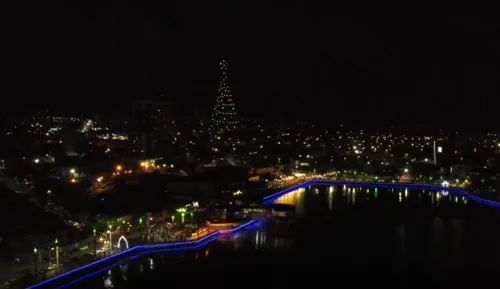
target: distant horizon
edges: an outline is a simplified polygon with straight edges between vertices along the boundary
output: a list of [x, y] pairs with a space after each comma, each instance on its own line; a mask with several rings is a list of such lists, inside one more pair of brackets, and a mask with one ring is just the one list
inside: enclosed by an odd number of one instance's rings
[[[292, 119], [281, 116], [266, 116], [260, 117], [256, 116], [240, 115], [243, 120], [248, 120], [262, 123], [266, 127], [274, 127], [283, 125], [285, 127], [295, 126], [299, 123], [305, 124], [319, 128], [339, 130], [359, 130], [379, 132], [407, 132], [438, 134], [439, 130], [449, 134], [458, 132], [470, 134], [499, 133], [500, 136], [500, 130], [495, 130], [496, 127], [493, 122], [491, 127], [483, 126], [477, 127], [472, 124], [469, 126], [465, 126], [451, 122], [446, 123], [439, 126], [435, 124], [409, 123], [395, 124], [382, 120], [366, 120], [361, 119], [357, 122], [339, 121], [335, 120], [327, 121], [312, 118]], [[2, 115], [5, 120], [21, 120], [25, 118], [33, 117], [41, 113], [41, 115], [59, 117], [79, 117], [92, 118], [98, 116], [107, 116], [113, 118], [128, 120], [133, 120], [136, 116], [132, 113], [135, 108], [132, 104], [124, 110], [113, 111], [89, 112], [88, 113], [82, 112], [70, 111], [66, 109], [58, 110], [35, 110], [31, 113], [27, 111], [23, 114], [15, 113]], [[211, 121], [211, 111], [203, 111], [197, 110], [190, 113], [179, 112], [174, 109], [174, 121], [187, 121], [191, 123], [195, 123], [199, 121]], [[203, 115], [203, 119], [196, 119], [201, 115]], [[142, 101], [137, 101], [136, 104]]]

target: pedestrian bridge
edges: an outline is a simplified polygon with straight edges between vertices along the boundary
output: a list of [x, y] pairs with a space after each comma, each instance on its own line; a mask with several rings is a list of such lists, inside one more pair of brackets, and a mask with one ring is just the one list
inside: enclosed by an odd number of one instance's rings
[[[251, 228], [259, 225], [262, 221], [253, 220], [232, 229], [219, 230], [196, 240], [171, 243], [154, 244], [140, 245], [129, 248], [115, 254], [64, 273], [38, 283], [27, 287], [28, 289], [43, 288], [63, 288], [76, 283], [107, 270], [143, 255], [152, 253], [188, 250], [195, 250], [221, 238], [228, 237], [239, 234], [242, 230]], [[332, 180], [311, 180], [292, 187], [275, 193], [263, 198], [263, 203], [268, 204], [273, 203], [279, 197], [303, 187], [315, 185], [342, 185], [360, 187], [401, 188], [445, 191], [464, 196], [471, 200], [491, 206], [500, 207], [500, 202], [493, 201], [482, 198], [463, 190], [451, 187], [429, 184], [390, 183], [380, 182], [366, 182], [354, 181]]]

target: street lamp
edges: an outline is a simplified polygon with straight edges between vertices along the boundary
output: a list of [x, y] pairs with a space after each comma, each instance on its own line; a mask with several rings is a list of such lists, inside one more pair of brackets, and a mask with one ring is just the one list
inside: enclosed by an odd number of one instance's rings
[[96, 249], [96, 241], [97, 243], [96, 236], [96, 230], [97, 229], [93, 228], [93, 239], [94, 251], [94, 255], [97, 260]]
[[142, 227], [143, 219], [141, 216], [139, 219], [139, 226], [140, 224], [139, 230], [140, 236], [140, 240], [142, 240]]
[[34, 275], [36, 279], [38, 272], [38, 254], [37, 256], [38, 251], [36, 247], [33, 249], [34, 257], [34, 263], [35, 275]]
[[56, 270], [59, 270], [59, 243], [57, 238], [55, 239], [56, 251]]
[[114, 249], [113, 248], [112, 241], [112, 233], [111, 228], [112, 228], [110, 224], [109, 229], [107, 232], [109, 235], [110, 250]]

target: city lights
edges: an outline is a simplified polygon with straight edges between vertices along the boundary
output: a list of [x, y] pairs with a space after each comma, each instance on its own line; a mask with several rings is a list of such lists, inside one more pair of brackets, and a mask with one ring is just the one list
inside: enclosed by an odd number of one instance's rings
[[[139, 252], [134, 257], [139, 257], [141, 254], [150, 252], [155, 249], [157, 250], [173, 248], [170, 250], [188, 250], [206, 245], [218, 239], [221, 235], [225, 235], [229, 233], [235, 234], [241, 231], [242, 229], [252, 227], [261, 222], [252, 220], [235, 228], [226, 230], [219, 230], [193, 241], [188, 241], [147, 245], [140, 245], [130, 248], [88, 264], [67, 272], [61, 274], [26, 288], [29, 289], [40, 288], [49, 284], [61, 278], [88, 268], [123, 255], [127, 253], [136, 252], [143, 250], [148, 250], [150, 251]], [[95, 273], [91, 273], [84, 277], [92, 276]], [[120, 257], [116, 261], [121, 262]], [[115, 264], [111, 266], [117, 265]]]
[[[167, 248], [174, 246], [181, 250], [191, 249], [193, 246], [198, 247], [217, 239], [218, 235], [233, 234], [238, 232], [245, 228], [261, 223], [258, 221], [253, 220], [238, 226], [232, 229], [217, 231], [195, 241], [189, 241], [169, 243], [145, 245], [139, 245], [122, 251], [110, 256], [104, 258], [98, 261], [85, 265], [76, 269], [62, 274], [34, 285], [27, 288], [37, 288], [48, 284], [58, 279], [93, 266], [95, 265], [120, 256], [126, 253], [142, 250], [149, 250]], [[284, 195], [298, 190], [305, 187], [315, 185], [340, 185], [358, 187], [363, 186], [368, 187], [387, 188], [420, 189], [441, 191], [447, 185], [447, 181], [442, 183], [443, 186], [428, 184], [389, 183], [379, 182], [341, 181], [343, 180], [311, 180], [265, 197], [263, 200], [265, 204], [269, 204], [278, 198]], [[489, 201], [471, 194], [465, 191], [459, 189], [447, 187], [448, 192], [464, 196], [475, 201], [497, 207], [500, 207], [500, 202]], [[181, 208], [178, 212], [184, 212]], [[118, 240], [122, 242], [127, 240]], [[117, 258], [117, 262], [121, 259]], [[141, 217], [140, 222], [143, 221]]]

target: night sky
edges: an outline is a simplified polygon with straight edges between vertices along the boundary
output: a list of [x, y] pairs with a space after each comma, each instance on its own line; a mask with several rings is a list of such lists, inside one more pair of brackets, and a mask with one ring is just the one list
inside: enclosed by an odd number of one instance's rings
[[498, 108], [499, 86], [500, 28], [493, 9], [464, 7], [419, 7], [414, 3], [405, 7], [379, 3], [352, 3], [350, 8], [327, 0], [321, 5], [282, 1], [143, 1], [135, 6], [117, 1], [113, 5], [84, 1], [61, 1], [53, 3], [9, 1], [1, 6], [3, 46], [8, 48], [2, 53], [3, 70], [2, 99], [12, 103], [8, 111], [22, 111], [29, 108], [49, 107], [57, 110], [120, 111], [135, 100], [161, 99], [174, 101], [176, 114], [210, 113], [217, 95], [219, 76], [219, 60], [225, 59], [229, 61], [231, 86], [238, 109], [243, 115], [276, 119], [300, 119], [340, 123], [442, 126], [485, 123], [491, 126]]

